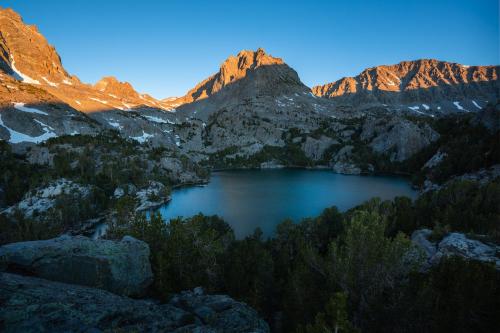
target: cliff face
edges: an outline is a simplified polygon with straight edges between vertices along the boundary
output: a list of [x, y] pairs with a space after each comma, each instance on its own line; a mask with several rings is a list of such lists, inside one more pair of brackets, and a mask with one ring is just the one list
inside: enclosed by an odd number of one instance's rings
[[20, 80], [27, 83], [42, 85], [56, 86], [62, 83], [71, 84], [72, 79], [68, 73], [64, 70], [59, 56], [53, 46], [49, 45], [44, 36], [40, 34], [36, 26], [32, 26], [24, 24], [21, 17], [11, 9], [0, 10], [0, 68], [5, 72], [13, 75]]

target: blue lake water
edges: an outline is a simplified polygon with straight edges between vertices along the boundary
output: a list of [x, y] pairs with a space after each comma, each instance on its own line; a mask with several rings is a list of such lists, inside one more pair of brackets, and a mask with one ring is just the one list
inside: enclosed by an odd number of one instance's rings
[[205, 186], [186, 187], [174, 190], [172, 194], [172, 201], [159, 208], [161, 215], [167, 220], [177, 216], [190, 217], [200, 212], [206, 215], [218, 215], [231, 225], [238, 239], [250, 234], [259, 226], [267, 237], [274, 233], [276, 225], [288, 217], [297, 222], [302, 218], [320, 215], [323, 209], [336, 205], [342, 212], [359, 204], [373, 197], [379, 197], [383, 199], [391, 199], [397, 196], [406, 196], [414, 199], [417, 194], [411, 187], [408, 179], [388, 176], [351, 176], [335, 174], [327, 170], [278, 169], [280, 170], [242, 170], [213, 172], [209, 184]]

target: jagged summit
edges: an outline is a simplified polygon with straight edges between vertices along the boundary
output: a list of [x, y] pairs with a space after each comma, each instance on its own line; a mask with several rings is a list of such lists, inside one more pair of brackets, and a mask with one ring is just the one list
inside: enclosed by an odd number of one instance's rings
[[434, 59], [421, 59], [413, 61], [403, 61], [394, 65], [385, 65], [368, 68], [355, 77], [346, 77], [328, 84], [313, 87], [313, 91], [317, 96], [360, 104], [368, 102], [380, 102], [389, 104], [394, 103], [419, 101], [430, 102], [442, 100], [460, 100], [464, 98], [481, 97], [486, 99], [496, 93], [498, 98], [498, 66], [468, 66], [450, 62], [441, 61]]
[[[20, 16], [11, 9], [0, 9], [0, 139], [6, 140], [12, 143], [33, 143], [42, 142], [52, 137], [71, 134], [88, 134], [111, 128], [119, 131], [121, 135], [141, 142], [146, 141], [174, 145], [174, 138], [161, 127], [168, 123], [166, 118], [170, 116], [165, 113], [169, 108], [149, 95], [137, 93], [129, 83], [119, 81], [112, 77], [105, 77], [95, 85], [84, 84], [75, 76], [70, 76], [63, 66], [61, 60], [54, 47], [50, 45], [36, 27], [25, 24]], [[93, 120], [80, 113], [86, 112]]]
[[152, 108], [166, 109], [158, 100], [146, 95], [141, 95], [135, 91], [131, 84], [127, 82], [121, 82], [111, 76], [105, 77], [94, 85], [83, 84], [76, 76], [69, 75], [63, 66], [59, 55], [35, 26], [31, 26], [24, 23], [20, 15], [11, 9], [0, 9], [0, 71], [8, 75], [16, 81], [33, 85], [45, 90], [77, 110], [90, 113], [102, 110], [122, 110], [144, 106]]
[[117, 96], [121, 96], [125, 97], [129, 99], [133, 99], [140, 98], [139, 94], [137, 92], [129, 82], [122, 82], [112, 76], [105, 76], [94, 85], [94, 88], [104, 93], [105, 93]]
[[238, 53], [237, 56], [231, 56], [226, 59], [221, 66], [218, 75], [218, 80], [222, 87], [223, 86], [229, 83], [246, 76], [246, 72], [249, 70], [254, 70], [259, 67], [269, 65], [283, 65], [284, 63], [281, 58], [277, 58], [267, 54], [261, 47], [255, 51], [249, 50], [243, 50]]
[[281, 65], [285, 64], [281, 58], [276, 58], [270, 55], [266, 54], [262, 48], [260, 48], [255, 51], [247, 50], [243, 50], [238, 53], [237, 56], [231, 56], [226, 59], [221, 66], [219, 72], [214, 77], [212, 88], [210, 94], [218, 92], [225, 86], [246, 76], [248, 70], [255, 70], [262, 66]]
[[35, 25], [26, 25], [19, 14], [10, 9], [0, 9], [0, 44], [0, 68], [6, 73], [12, 75], [19, 80], [26, 83], [55, 86], [62, 82], [71, 83], [71, 76], [66, 72], [54, 47], [50, 45], [42, 34], [41, 35]]
[[258, 95], [281, 95], [287, 91], [298, 90], [309, 90], [301, 82], [296, 72], [291, 68], [280, 58], [274, 57], [268, 54], [261, 48], [255, 51], [249, 50], [242, 50], [235, 56], [228, 57], [221, 65], [218, 72], [198, 84], [184, 96], [176, 99], [163, 100], [173, 105], [180, 105], [199, 101], [211, 96], [229, 91], [233, 94], [239, 95], [240, 98], [247, 98]]

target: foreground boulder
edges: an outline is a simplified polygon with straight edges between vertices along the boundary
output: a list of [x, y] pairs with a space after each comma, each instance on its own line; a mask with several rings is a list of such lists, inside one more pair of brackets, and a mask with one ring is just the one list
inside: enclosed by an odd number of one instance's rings
[[500, 270], [500, 257], [496, 254], [500, 252], [500, 247], [492, 244], [487, 244], [477, 240], [467, 238], [464, 234], [455, 232], [447, 234], [441, 241], [437, 242], [430, 240], [430, 238], [432, 231], [428, 229], [422, 229], [414, 232], [411, 237], [413, 243], [423, 250], [427, 257], [427, 261], [428, 265], [437, 265], [444, 258], [455, 256], [459, 256], [471, 260], [475, 260], [494, 264], [497, 270]]
[[0, 247], [0, 263], [6, 270], [40, 277], [45, 279], [94, 287], [108, 290], [117, 294], [126, 295], [141, 295], [152, 282], [153, 277], [149, 261], [149, 248], [147, 244], [126, 235], [121, 241], [101, 240], [94, 240], [81, 236], [62, 236], [57, 238], [48, 240], [23, 242], [10, 244]]
[[200, 288], [174, 296], [170, 303], [161, 305], [150, 301], [136, 300], [116, 295], [103, 290], [49, 281], [42, 279], [0, 272], [0, 331], [5, 332], [99, 332], [103, 331], [122, 332], [253, 332], [269, 332], [269, 327], [251, 308], [226, 296], [217, 295], [211, 296], [204, 295]]

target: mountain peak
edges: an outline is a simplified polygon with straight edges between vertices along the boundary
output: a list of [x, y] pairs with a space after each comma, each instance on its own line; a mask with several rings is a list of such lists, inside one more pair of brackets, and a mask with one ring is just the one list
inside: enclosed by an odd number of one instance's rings
[[5, 16], [7, 16], [18, 21], [22, 21], [22, 19], [20, 15], [12, 9], [10, 8], [4, 8], [0, 6], [0, 15]]
[[121, 96], [126, 97], [130, 99], [139, 98], [139, 94], [135, 90], [131, 84], [127, 82], [123, 82], [119, 81], [116, 77], [112, 76], [105, 76], [95, 84], [94, 88], [102, 92], [109, 94]]
[[69, 82], [71, 78], [64, 69], [61, 63], [60, 58], [56, 51], [39, 32], [36, 26], [25, 24], [20, 15], [8, 7], [7, 9], [0, 9], [0, 53], [0, 69], [9, 74], [24, 82], [55, 87], [60, 83], [66, 80]]
[[272, 93], [272, 87], [280, 86], [280, 82], [285, 84], [283, 85], [303, 86], [296, 72], [288, 66], [285, 63], [281, 58], [274, 57], [266, 53], [263, 48], [259, 48], [255, 51], [251, 50], [242, 50], [235, 56], [229, 56], [221, 65], [218, 72], [201, 82], [188, 92], [185, 96], [171, 102], [176, 105], [189, 103], [209, 97], [234, 84], [249, 78], [251, 75], [252, 89], [248, 88], [247, 93], [259, 94]]
[[251, 50], [243, 50], [238, 53], [237, 56], [231, 56], [226, 59], [222, 65], [220, 72], [229, 70], [233, 72], [244, 71], [250, 69], [254, 69], [266, 65], [281, 65], [285, 63], [281, 58], [277, 58], [270, 55], [265, 52], [263, 48], [259, 48], [255, 51]]
[[212, 93], [218, 91], [228, 84], [240, 79], [246, 76], [248, 70], [254, 70], [261, 66], [270, 65], [281, 65], [284, 63], [282, 59], [273, 57], [265, 53], [264, 49], [260, 48], [256, 51], [248, 50], [243, 50], [238, 53], [237, 56], [231, 56], [226, 59], [221, 66], [219, 71], [216, 75], [217, 79], [213, 86]]

